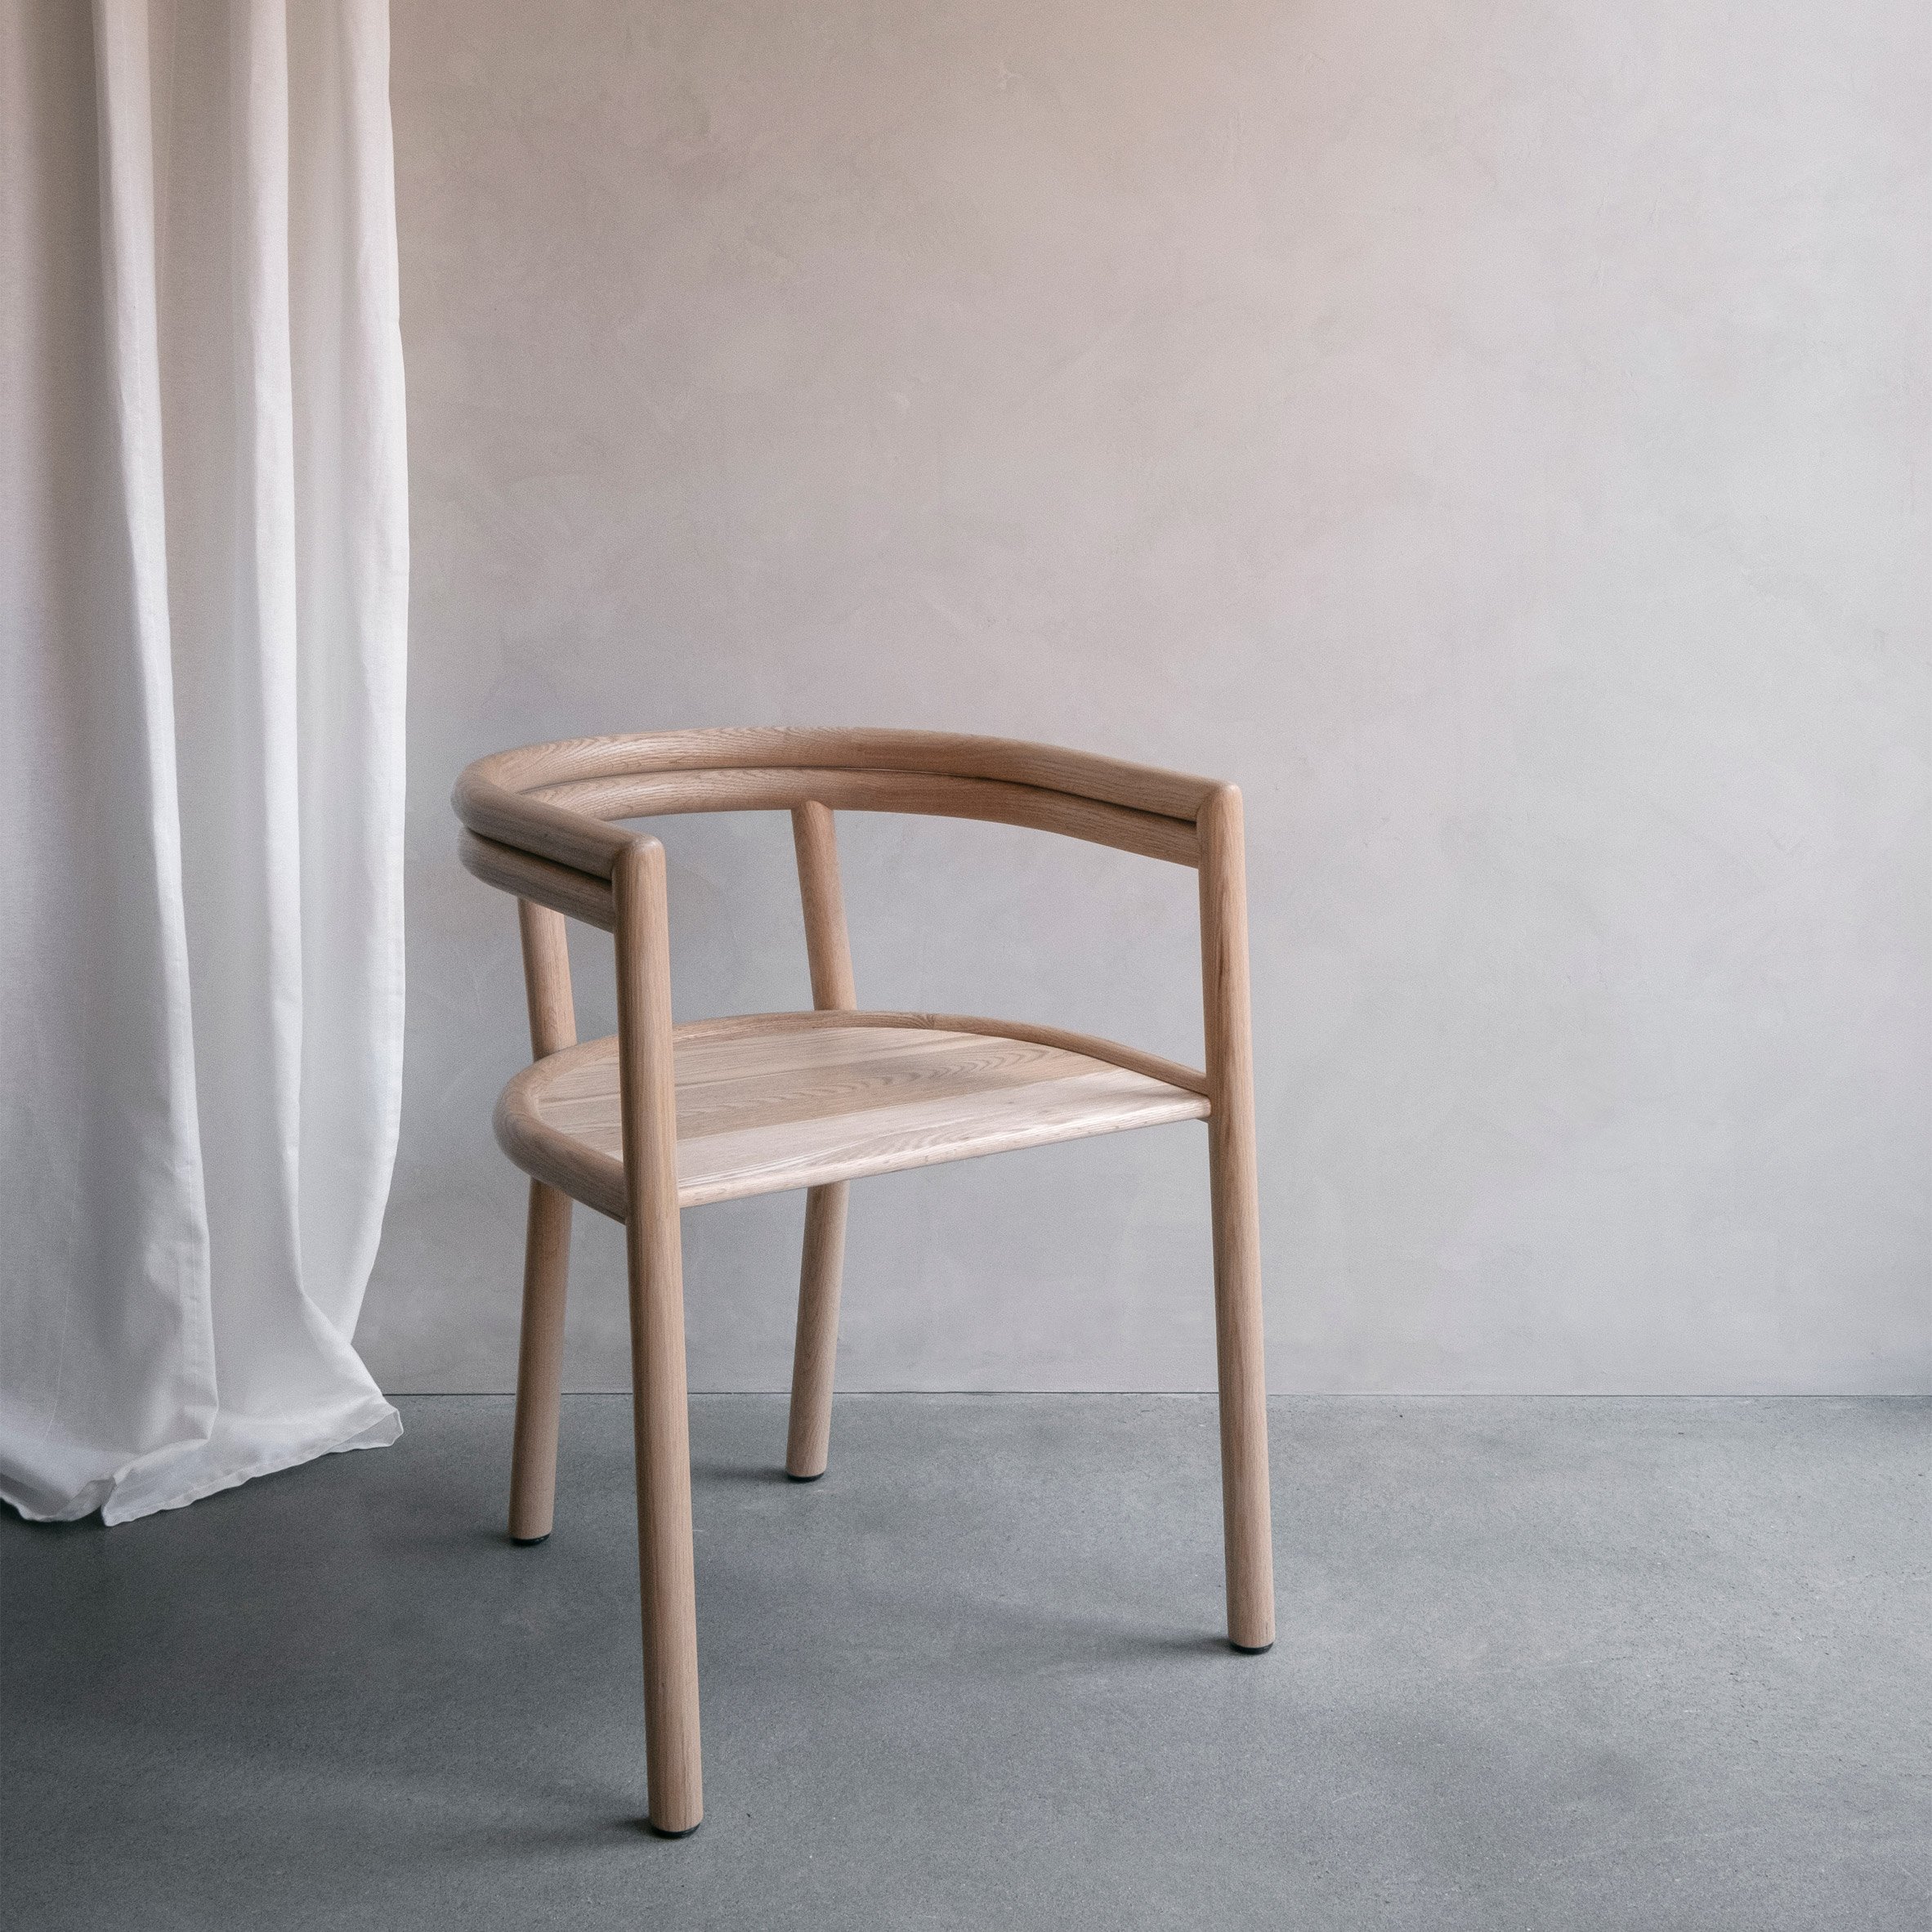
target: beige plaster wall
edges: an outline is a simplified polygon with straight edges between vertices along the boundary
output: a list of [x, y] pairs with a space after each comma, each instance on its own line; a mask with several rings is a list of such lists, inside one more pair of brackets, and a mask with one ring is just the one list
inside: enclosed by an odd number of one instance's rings
[[[465, 759], [508, 743], [633, 725], [866, 720], [1036, 736], [1237, 779], [1250, 798], [1272, 1374], [1283, 1390], [1887, 1391], [1932, 1383], [1932, 955], [1927, 493], [1932, 53], [1918, 0], [1450, 3], [1450, 0], [952, 0], [944, 4], [396, 0], [394, 73], [414, 499], [411, 1027], [405, 1146], [361, 1345], [391, 1389], [504, 1388], [512, 1373], [521, 1192], [486, 1126], [522, 1031], [511, 911], [455, 868], [446, 787]], [[1212, 1376], [1201, 1137], [1176, 1129], [863, 1185], [855, 1201], [842, 1378], [847, 1388], [1199, 1388]], [[1191, 879], [1148, 863], [988, 828], [843, 821], [862, 998], [1052, 1017], [1192, 1053]], [[670, 828], [683, 1013], [803, 1003], [807, 984], [781, 820]], [[788, 1373], [798, 1197], [686, 1216], [693, 1386], [780, 1387]], [[574, 1386], [615, 1387], [625, 1373], [619, 1245], [602, 1226], [581, 1237], [569, 1370]], [[585, 935], [588, 1017], [609, 1026], [608, 977]]]

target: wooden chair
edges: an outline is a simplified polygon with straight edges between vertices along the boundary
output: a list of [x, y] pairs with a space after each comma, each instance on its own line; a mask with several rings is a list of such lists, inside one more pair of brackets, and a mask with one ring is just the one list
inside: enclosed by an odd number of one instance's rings
[[[534, 1064], [509, 1081], [495, 1113], [500, 1145], [531, 1178], [510, 1506], [511, 1536], [534, 1542], [551, 1530], [571, 1201], [622, 1221], [627, 1233], [651, 1824], [673, 1836], [698, 1826], [702, 1803], [680, 1226], [682, 1207], [800, 1187], [807, 1192], [786, 1469], [803, 1481], [825, 1469], [848, 1183], [865, 1175], [1164, 1122], [1204, 1119], [1209, 1130], [1228, 1635], [1239, 1650], [1266, 1650], [1274, 1635], [1241, 798], [1235, 786], [1031, 744], [917, 731], [758, 729], [685, 731], [576, 740], [503, 752], [470, 766], [454, 788], [463, 864], [477, 877], [518, 897]], [[1198, 869], [1206, 1071], [1056, 1028], [976, 1018], [857, 1010], [834, 845], [834, 809], [931, 814], [1036, 827]], [[673, 812], [789, 809], [793, 820], [815, 1011], [672, 1022], [664, 849], [656, 839], [606, 822]], [[563, 915], [615, 933], [619, 1031], [614, 1038], [577, 1043]]]

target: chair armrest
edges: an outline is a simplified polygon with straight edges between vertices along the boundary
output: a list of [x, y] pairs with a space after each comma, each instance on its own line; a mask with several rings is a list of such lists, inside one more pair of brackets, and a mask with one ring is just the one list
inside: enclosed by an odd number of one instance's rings
[[633, 841], [633, 836], [592, 816], [514, 791], [490, 778], [475, 764], [461, 774], [452, 792], [452, 804], [461, 823], [478, 837], [607, 882], [613, 875], [619, 856]]

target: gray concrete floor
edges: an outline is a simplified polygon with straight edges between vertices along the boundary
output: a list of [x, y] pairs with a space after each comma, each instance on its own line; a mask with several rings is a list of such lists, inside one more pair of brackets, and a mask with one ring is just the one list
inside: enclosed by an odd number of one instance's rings
[[604, 1396], [567, 1402], [557, 1532], [545, 1546], [512, 1548], [499, 1532], [510, 1410], [501, 1398], [416, 1398], [396, 1447], [338, 1457], [117, 1530], [3, 1523], [7, 1921], [17, 1929], [176, 1928], [879, 1927], [1912, 1928], [1932, 1921], [1932, 1624], [1927, 1550], [1932, 1405], [1901, 1401], [1287, 1400], [1272, 1407], [1281, 1642], [1258, 1659], [1221, 1646], [1214, 1411], [1194, 1397], [856, 1398], [839, 1407], [831, 1474], [814, 1487], [782, 1481], [783, 1405], [773, 1398], [701, 1398], [693, 1405], [708, 1822], [687, 1841], [646, 1836], [627, 1404]]

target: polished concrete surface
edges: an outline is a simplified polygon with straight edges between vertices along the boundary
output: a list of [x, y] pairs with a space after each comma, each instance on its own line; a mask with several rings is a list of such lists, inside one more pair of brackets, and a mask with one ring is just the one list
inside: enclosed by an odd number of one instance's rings
[[1236, 1656], [1216, 1640], [1219, 1588], [1214, 1413], [1196, 1397], [923, 1397], [843, 1401], [824, 1481], [784, 1482], [780, 1401], [721, 1396], [693, 1404], [708, 1820], [675, 1844], [641, 1831], [642, 1761], [627, 1404], [605, 1396], [567, 1402], [557, 1534], [525, 1550], [501, 1535], [510, 1407], [501, 1398], [415, 1398], [394, 1448], [341, 1456], [114, 1531], [4, 1522], [6, 1916], [16, 1932], [324, 1928], [1226, 1927], [1924, 1929], [1932, 1895], [1932, 1405], [1906, 1401], [1295, 1399], [1272, 1405], [1281, 1641], [1263, 1657]]

